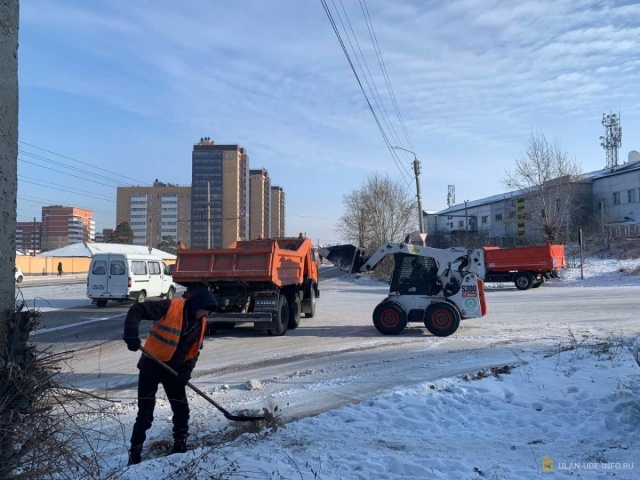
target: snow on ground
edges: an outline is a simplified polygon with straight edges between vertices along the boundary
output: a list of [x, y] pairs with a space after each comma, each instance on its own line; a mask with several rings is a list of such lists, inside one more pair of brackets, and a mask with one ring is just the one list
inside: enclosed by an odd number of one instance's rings
[[[478, 371], [466, 375], [392, 389], [376, 397], [257, 433], [246, 433], [226, 443], [169, 456], [144, 454], [145, 460], [137, 466], [125, 467], [125, 451], [111, 459], [111, 473], [123, 479], [199, 478], [300, 479], [468, 479], [597, 478], [638, 479], [640, 474], [640, 368], [631, 352], [629, 343], [612, 337], [607, 339], [591, 338], [570, 338], [553, 352], [546, 351], [527, 356], [520, 364]], [[626, 273], [640, 265], [640, 261], [622, 262], [590, 259], [585, 263], [583, 280], [579, 269], [565, 270], [559, 279], [548, 282], [551, 287], [585, 287], [623, 285], [640, 286], [640, 277]], [[102, 419], [104, 429], [130, 428], [135, 414], [135, 403], [113, 407], [119, 410], [111, 427]], [[170, 423], [170, 411], [165, 400], [158, 400], [156, 422]], [[194, 428], [200, 445], [207, 444], [205, 429]], [[362, 276], [354, 285], [372, 281]], [[195, 425], [202, 420], [191, 418]]]

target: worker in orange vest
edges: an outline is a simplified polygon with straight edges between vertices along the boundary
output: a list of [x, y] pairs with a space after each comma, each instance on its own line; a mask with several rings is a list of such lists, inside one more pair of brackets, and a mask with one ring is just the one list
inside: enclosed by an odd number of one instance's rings
[[188, 300], [176, 299], [137, 303], [130, 308], [125, 318], [123, 338], [129, 350], [136, 351], [140, 349], [139, 325], [142, 320], [152, 320], [153, 324], [143, 346], [179, 374], [174, 375], [156, 361], [142, 354], [137, 366], [139, 370], [138, 389], [138, 412], [131, 436], [131, 447], [129, 451], [129, 465], [140, 463], [143, 444], [146, 438], [146, 431], [152, 426], [155, 398], [160, 383], [163, 387], [173, 412], [173, 433], [174, 441], [171, 453], [185, 453], [187, 448], [189, 409], [185, 388], [190, 379], [201, 349], [206, 328], [206, 316], [217, 310], [217, 303], [212, 293], [207, 289], [201, 289], [194, 292]]

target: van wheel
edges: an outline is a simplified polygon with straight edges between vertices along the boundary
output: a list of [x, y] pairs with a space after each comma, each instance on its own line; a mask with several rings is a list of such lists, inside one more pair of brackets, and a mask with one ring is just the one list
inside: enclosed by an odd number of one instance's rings
[[175, 293], [175, 289], [172, 287], [170, 287], [169, 291], [167, 293], [166, 298], [171, 300], [172, 299], [174, 298]]
[[107, 300], [105, 299], [100, 299], [96, 300], [96, 306], [100, 308], [105, 307], [107, 303]]
[[146, 292], [144, 291], [140, 291], [137, 295], [135, 299], [135, 303], [142, 303], [145, 301], [146, 297]]

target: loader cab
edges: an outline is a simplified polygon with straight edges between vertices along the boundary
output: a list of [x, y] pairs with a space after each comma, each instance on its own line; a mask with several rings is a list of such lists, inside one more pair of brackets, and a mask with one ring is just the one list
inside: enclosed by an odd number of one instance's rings
[[435, 295], [443, 288], [437, 275], [438, 269], [437, 261], [432, 257], [411, 255], [403, 253], [394, 254], [394, 269], [390, 285], [390, 291], [406, 295]]

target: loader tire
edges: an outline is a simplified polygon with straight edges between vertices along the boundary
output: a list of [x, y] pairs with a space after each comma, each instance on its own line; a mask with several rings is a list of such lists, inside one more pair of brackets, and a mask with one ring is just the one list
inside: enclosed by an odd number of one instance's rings
[[386, 335], [397, 335], [405, 329], [407, 324], [407, 315], [403, 307], [399, 303], [388, 301], [383, 301], [375, 308], [372, 316], [374, 325], [379, 332]]
[[522, 290], [526, 290], [532, 287], [533, 283], [533, 276], [528, 272], [524, 271], [522, 272], [518, 272], [514, 277], [514, 283], [517, 289]]
[[316, 294], [315, 290], [313, 286], [311, 286], [310, 289], [310, 297], [311, 311], [305, 313], [305, 318], [312, 318], [315, 316], [316, 304]]
[[425, 312], [424, 323], [429, 332], [435, 336], [442, 337], [450, 336], [458, 329], [460, 321], [460, 315], [457, 309], [448, 303], [442, 302], [437, 302], [430, 305]]
[[287, 299], [285, 295], [280, 295], [278, 302], [278, 308], [277, 312], [274, 317], [275, 328], [271, 329], [267, 329], [268, 335], [275, 336], [281, 336], [285, 334], [288, 327], [289, 317], [289, 308]]
[[288, 329], [295, 329], [299, 326], [301, 317], [301, 302], [300, 297], [298, 293], [294, 293], [288, 300], [289, 306], [289, 312]]

